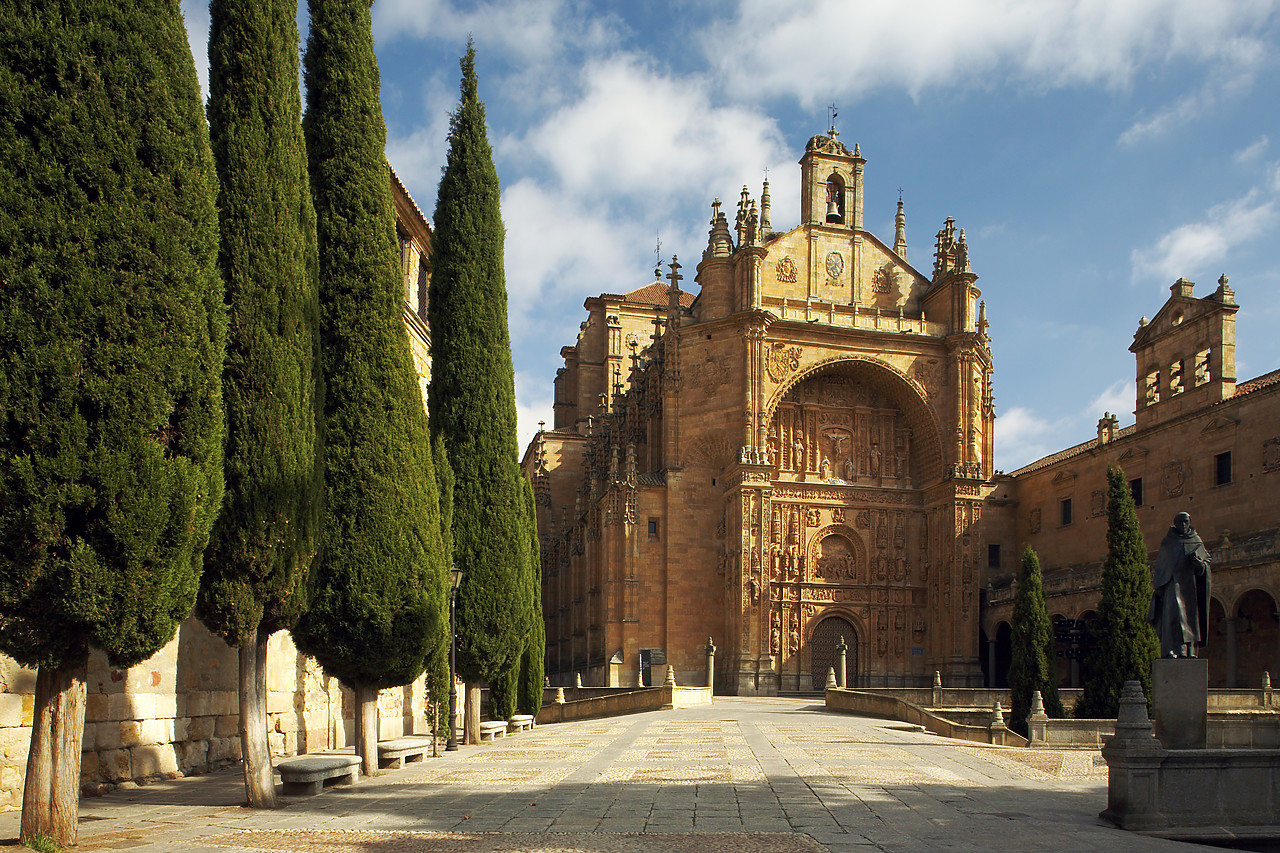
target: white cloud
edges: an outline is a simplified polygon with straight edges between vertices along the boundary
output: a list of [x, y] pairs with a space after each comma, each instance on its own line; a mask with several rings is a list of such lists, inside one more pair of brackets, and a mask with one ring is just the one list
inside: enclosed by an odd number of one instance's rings
[[1000, 412], [995, 422], [995, 442], [996, 454], [995, 467], [1001, 470], [1011, 470], [1041, 458], [1057, 448], [1057, 426], [1024, 407], [1014, 407], [1004, 412]]
[[505, 139], [499, 145], [504, 153], [534, 154], [547, 162], [561, 186], [584, 200], [651, 204], [736, 190], [745, 179], [757, 184], [765, 168], [773, 168], [777, 174], [788, 174], [791, 155], [775, 122], [760, 112], [749, 108], [713, 104], [707, 81], [696, 77], [675, 77], [656, 72], [634, 55], [618, 54], [588, 61], [581, 71], [582, 91], [580, 98], [551, 113], [521, 139]]
[[1269, 139], [1267, 135], [1263, 135], [1244, 148], [1236, 152], [1232, 157], [1237, 163], [1246, 164], [1254, 161], [1261, 157], [1266, 150], [1269, 144]]
[[1156, 110], [1153, 115], [1136, 121], [1119, 136], [1118, 143], [1123, 147], [1135, 147], [1149, 140], [1161, 137], [1180, 126], [1186, 125], [1207, 114], [1223, 101], [1245, 95], [1252, 88], [1264, 51], [1257, 44], [1246, 44], [1240, 52], [1223, 58], [1217, 69], [1204, 84], [1197, 89], [1185, 94], [1169, 105]]
[[1131, 256], [1134, 279], [1154, 278], [1166, 285], [1180, 277], [1192, 278], [1212, 272], [1208, 267], [1224, 258], [1234, 248], [1267, 233], [1277, 221], [1277, 200], [1256, 187], [1242, 198], [1210, 208], [1202, 220], [1177, 226], [1146, 249], [1133, 249]]
[[1081, 416], [1086, 419], [1090, 418], [1099, 419], [1107, 411], [1120, 417], [1121, 425], [1126, 425], [1126, 421], [1132, 417], [1133, 408], [1136, 401], [1135, 395], [1134, 380], [1130, 379], [1119, 379], [1109, 386], [1090, 402]]
[[956, 3], [951, 0], [917, 0], [909, 4], [884, 0], [850, 3], [845, 0], [815, 0], [801, 4], [776, 3], [772, 0], [741, 0], [736, 16], [711, 32], [704, 46], [727, 88], [743, 93], [794, 96], [807, 106], [830, 96], [855, 97], [878, 88], [902, 88], [914, 94], [931, 87], [981, 86], [1010, 81], [1038, 86], [1099, 85], [1124, 88], [1142, 67], [1178, 60], [1203, 63], [1238, 62], [1239, 57], [1263, 52], [1253, 31], [1274, 15], [1274, 0], [1126, 0], [994, 0], [982, 3]]

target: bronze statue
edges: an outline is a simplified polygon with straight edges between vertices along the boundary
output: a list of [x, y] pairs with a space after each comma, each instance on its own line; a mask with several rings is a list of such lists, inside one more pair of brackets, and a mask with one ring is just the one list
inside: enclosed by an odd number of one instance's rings
[[1192, 524], [1188, 513], [1180, 512], [1175, 515], [1173, 525], [1162, 541], [1154, 566], [1153, 595], [1147, 620], [1154, 625], [1160, 640], [1162, 658], [1186, 658], [1195, 656], [1195, 646], [1206, 646], [1208, 634], [1208, 615], [1211, 577], [1208, 552]]

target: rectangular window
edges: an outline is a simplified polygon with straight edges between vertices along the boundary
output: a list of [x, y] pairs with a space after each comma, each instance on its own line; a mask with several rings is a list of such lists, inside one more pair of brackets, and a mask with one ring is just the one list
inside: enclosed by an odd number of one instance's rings
[[1215, 455], [1214, 459], [1215, 463], [1215, 485], [1219, 486], [1228, 484], [1232, 482], [1232, 469], [1231, 452], [1229, 451]]
[[988, 567], [993, 568], [1000, 568], [1000, 544], [988, 544]]
[[1072, 501], [1069, 497], [1060, 501], [1060, 510], [1061, 526], [1069, 526], [1072, 522]]
[[658, 538], [658, 519], [648, 519], [648, 534], [651, 539], [655, 539]]
[[1135, 506], [1141, 506], [1143, 502], [1143, 484], [1141, 477], [1129, 481], [1130, 490]]

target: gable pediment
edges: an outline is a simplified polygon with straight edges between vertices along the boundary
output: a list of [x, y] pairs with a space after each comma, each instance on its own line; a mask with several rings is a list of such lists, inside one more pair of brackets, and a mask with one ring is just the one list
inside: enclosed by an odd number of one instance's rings
[[1204, 435], [1221, 431], [1234, 429], [1239, 423], [1238, 419], [1225, 415], [1216, 415], [1205, 424], [1200, 431], [1200, 435]]
[[1077, 479], [1076, 474], [1068, 470], [1064, 469], [1055, 474], [1051, 481], [1053, 485], [1059, 486], [1072, 483]]
[[1144, 463], [1148, 453], [1146, 448], [1140, 446], [1137, 446], [1126, 449], [1118, 458], [1117, 463], [1122, 469], [1127, 465], [1139, 464]]

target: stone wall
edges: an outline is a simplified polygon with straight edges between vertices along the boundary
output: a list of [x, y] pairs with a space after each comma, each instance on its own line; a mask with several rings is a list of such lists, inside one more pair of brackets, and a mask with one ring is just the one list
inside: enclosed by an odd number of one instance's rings
[[[202, 773], [240, 760], [241, 746], [238, 734], [237, 653], [191, 618], [183, 623], [172, 641], [150, 660], [126, 670], [112, 668], [101, 653], [92, 654], [87, 675], [87, 701], [81, 777], [83, 791], [99, 792], [120, 784]], [[268, 712], [269, 744], [273, 755], [282, 756], [350, 745], [353, 734], [353, 696], [323, 672], [314, 660], [298, 653], [286, 631], [273, 635], [268, 648]], [[0, 809], [20, 808], [34, 702], [35, 672], [0, 655]], [[424, 684], [421, 679], [410, 686], [385, 690], [380, 695], [380, 738], [429, 731]]]

